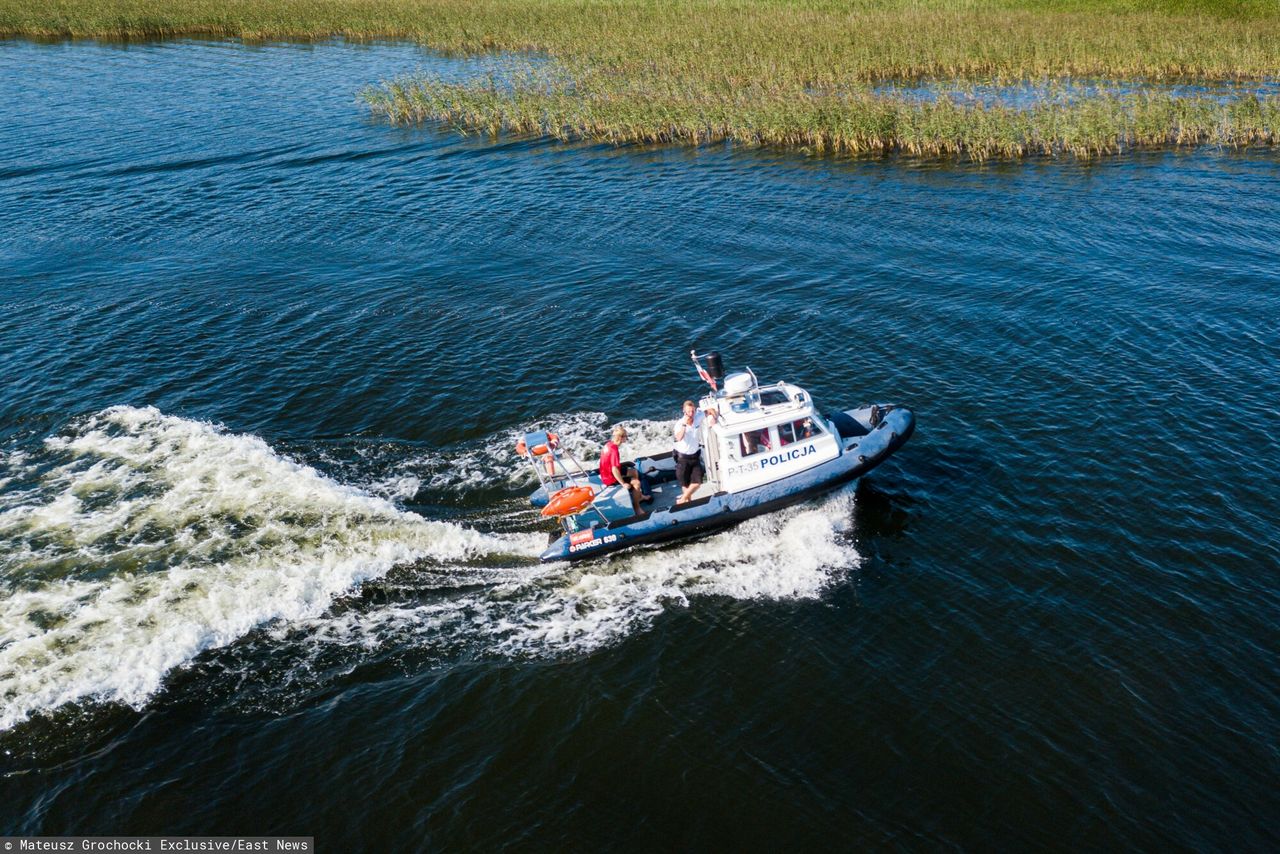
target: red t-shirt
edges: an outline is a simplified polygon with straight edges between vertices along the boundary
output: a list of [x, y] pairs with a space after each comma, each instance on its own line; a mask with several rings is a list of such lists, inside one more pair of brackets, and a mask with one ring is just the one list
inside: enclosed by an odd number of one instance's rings
[[606, 445], [600, 461], [600, 466], [599, 470], [602, 484], [606, 486], [616, 485], [619, 481], [614, 477], [613, 470], [614, 466], [620, 468], [620, 452], [618, 447], [613, 441], [609, 441]]

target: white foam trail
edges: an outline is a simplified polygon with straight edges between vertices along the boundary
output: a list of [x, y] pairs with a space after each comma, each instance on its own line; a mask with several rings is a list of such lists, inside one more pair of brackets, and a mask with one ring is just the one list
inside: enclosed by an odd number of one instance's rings
[[563, 564], [541, 570], [522, 570], [500, 584], [428, 604], [395, 604], [289, 625], [289, 630], [304, 628], [302, 643], [372, 650], [409, 644], [443, 649], [466, 645], [509, 657], [542, 657], [590, 652], [643, 629], [668, 608], [688, 606], [695, 597], [720, 596], [743, 600], [815, 599], [857, 566], [860, 559], [844, 536], [850, 524], [854, 492], [848, 488], [821, 501], [760, 517], [706, 539], [664, 549], [626, 552], [611, 559], [571, 567]]
[[[43, 453], [8, 455], [0, 475], [24, 481], [0, 506], [0, 727], [9, 728], [38, 711], [91, 698], [141, 705], [161, 687], [167, 674], [205, 650], [227, 645], [260, 626], [285, 660], [302, 660], [284, 676], [285, 684], [309, 679], [310, 664], [340, 652], [354, 666], [367, 655], [409, 647], [443, 655], [458, 651], [519, 658], [588, 653], [640, 631], [671, 607], [686, 607], [699, 597], [781, 600], [816, 598], [859, 564], [848, 538], [853, 490], [753, 520], [703, 540], [656, 550], [639, 550], [580, 565], [514, 566], [541, 551], [546, 533], [485, 535], [459, 525], [420, 518], [281, 456], [257, 437], [231, 435], [212, 425], [164, 415], [156, 410], [119, 407], [98, 414], [64, 437], [49, 440]], [[513, 432], [504, 431], [466, 448], [394, 466], [388, 485], [414, 478], [451, 490], [500, 478], [518, 486]], [[330, 608], [334, 599], [363, 580], [381, 577], [394, 565], [426, 557], [452, 565], [448, 572], [427, 574], [405, 585], [405, 602]], [[592, 458], [611, 425], [602, 413], [574, 413], [545, 420], [582, 459]], [[666, 450], [672, 421], [630, 421], [634, 455]], [[490, 566], [501, 555], [513, 555], [504, 568]], [[482, 556], [484, 566], [455, 565]]]
[[723, 596], [736, 599], [783, 600], [816, 598], [840, 577], [857, 566], [858, 556], [842, 536], [850, 523], [853, 491], [847, 490], [816, 505], [806, 505], [757, 518], [706, 539], [668, 549], [628, 552], [604, 564], [585, 564], [576, 580], [561, 588], [545, 591], [534, 606], [503, 617], [494, 627], [494, 649], [510, 655], [538, 655], [589, 651], [614, 641], [646, 625], [670, 605], [687, 606], [693, 596]]
[[455, 562], [488, 554], [535, 555], [545, 540], [541, 535], [485, 535], [452, 523], [428, 521], [333, 481], [272, 451], [260, 438], [229, 434], [212, 425], [164, 415], [153, 408], [116, 407], [94, 416], [68, 436], [46, 440], [46, 460], [6, 458], [6, 466], [43, 464], [48, 468], [25, 502], [0, 512], [0, 727], [10, 728], [38, 711], [90, 698], [140, 705], [158, 689], [167, 673], [205, 650], [222, 646], [271, 621], [312, 619], [324, 613], [335, 596], [401, 562], [425, 558]]

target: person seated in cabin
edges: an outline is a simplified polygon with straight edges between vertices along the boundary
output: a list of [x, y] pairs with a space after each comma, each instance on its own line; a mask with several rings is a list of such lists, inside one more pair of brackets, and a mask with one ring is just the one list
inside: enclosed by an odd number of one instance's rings
[[740, 442], [743, 456], [751, 456], [771, 450], [768, 427], [760, 430], [750, 431], [741, 434]]
[[714, 424], [717, 414], [715, 408], [709, 408], [704, 412], [698, 411], [693, 400], [686, 400], [683, 405], [683, 413], [681, 419], [675, 424], [673, 452], [677, 482], [682, 488], [681, 494], [676, 500], [675, 504], [682, 504], [689, 501], [702, 483], [705, 473], [701, 455], [700, 432], [704, 421], [708, 420]]
[[780, 425], [778, 429], [780, 446], [785, 446], [795, 442], [804, 441], [814, 436], [812, 419], [808, 418]]
[[602, 484], [606, 487], [620, 486], [629, 489], [633, 510], [636, 514], [640, 514], [640, 503], [652, 500], [651, 496], [644, 494], [639, 475], [633, 463], [621, 463], [620, 447], [628, 438], [627, 431], [622, 426], [617, 426], [612, 430], [611, 439], [606, 445], [601, 457], [599, 471]]

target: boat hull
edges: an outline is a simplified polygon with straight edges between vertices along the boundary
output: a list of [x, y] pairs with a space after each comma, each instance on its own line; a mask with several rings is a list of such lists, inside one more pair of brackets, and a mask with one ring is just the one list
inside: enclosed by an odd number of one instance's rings
[[875, 425], [861, 424], [860, 435], [848, 438], [844, 451], [839, 456], [786, 478], [736, 493], [720, 493], [666, 510], [559, 537], [539, 556], [543, 562], [584, 560], [639, 545], [651, 545], [697, 536], [728, 527], [749, 518], [799, 503], [856, 480], [880, 464], [910, 438], [915, 426], [914, 415], [907, 408], [887, 408], [882, 415], [877, 412]]

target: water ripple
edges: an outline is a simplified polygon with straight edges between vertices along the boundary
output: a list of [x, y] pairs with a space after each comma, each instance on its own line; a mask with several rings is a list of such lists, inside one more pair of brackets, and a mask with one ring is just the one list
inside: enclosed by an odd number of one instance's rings
[[[1264, 848], [1280, 765], [1272, 735], [1280, 710], [1276, 423], [1280, 415], [1280, 162], [1274, 153], [1206, 151], [992, 165], [829, 159], [714, 146], [692, 150], [473, 137], [373, 123], [353, 98], [359, 87], [421, 65], [459, 76], [500, 60], [451, 61], [404, 46], [0, 44], [0, 78], [13, 82], [0, 127], [0, 613], [0, 770], [13, 790], [0, 815], [17, 832], [189, 830], [299, 828], [340, 847], [614, 845], [620, 827], [644, 847], [669, 847], [674, 826], [688, 845], [817, 847], [838, 835], [877, 847], [989, 847], [993, 833], [1015, 846]], [[825, 406], [901, 399], [920, 417], [913, 442], [858, 488], [710, 539], [574, 569], [533, 565], [543, 533], [522, 507], [527, 481], [507, 455], [512, 434], [529, 425], [558, 426], [588, 453], [616, 421], [660, 449], [676, 404], [698, 386], [682, 353], [718, 346], [733, 363], [806, 384]]]

